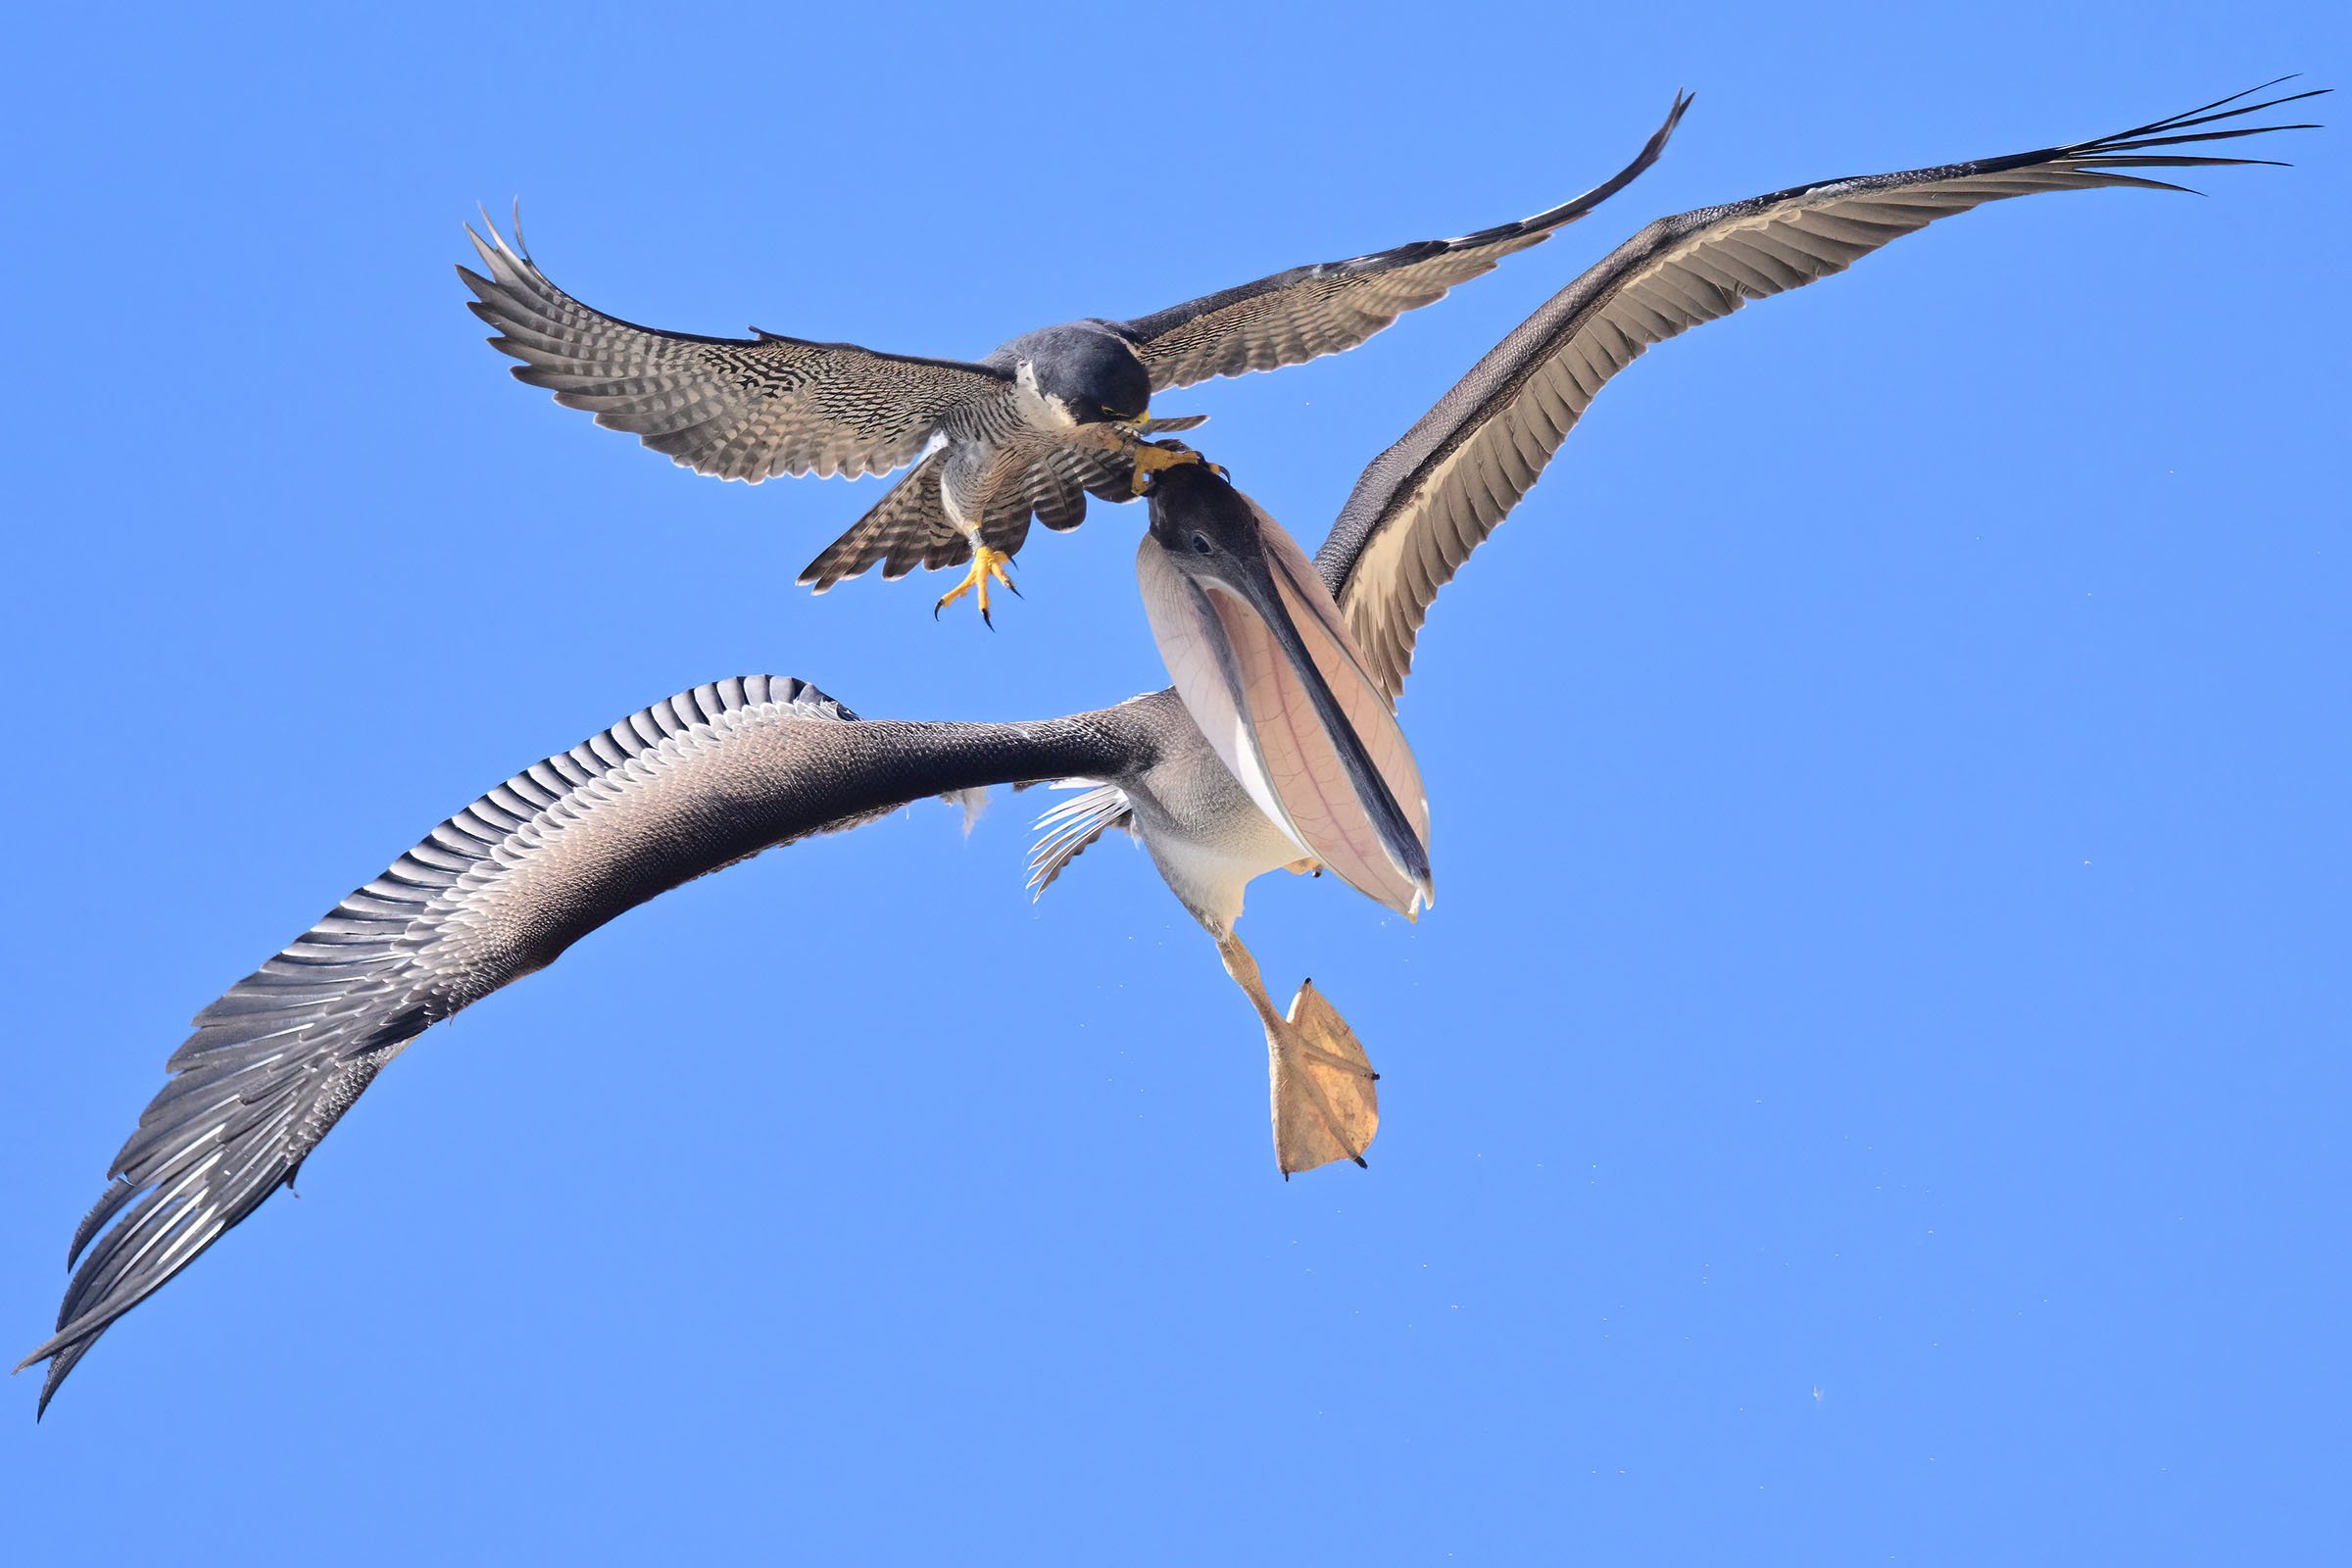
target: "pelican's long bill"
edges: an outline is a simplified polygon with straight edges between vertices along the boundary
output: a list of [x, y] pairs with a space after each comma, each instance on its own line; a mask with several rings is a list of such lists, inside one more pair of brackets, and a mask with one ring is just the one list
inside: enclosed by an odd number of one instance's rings
[[1298, 846], [1349, 885], [1410, 919], [1435, 900], [1429, 858], [1429, 816], [1421, 776], [1387, 698], [1370, 676], [1327, 588], [1299, 547], [1272, 518], [1206, 466], [1190, 465], [1163, 472], [1151, 495], [1152, 525], [1139, 550], [1138, 572], [1152, 632], [1186, 710], [1255, 805]]

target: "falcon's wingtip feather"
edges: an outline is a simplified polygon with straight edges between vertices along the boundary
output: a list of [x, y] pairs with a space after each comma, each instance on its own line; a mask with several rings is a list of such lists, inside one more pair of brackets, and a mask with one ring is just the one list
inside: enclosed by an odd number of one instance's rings
[[1576, 221], [1624, 188], [1657, 163], [1695, 98], [1695, 92], [1678, 88], [1668, 115], [1646, 140], [1635, 159], [1610, 178], [1554, 209], [1523, 221], [1528, 228], [1551, 229]]
[[477, 200], [476, 207], [483, 233], [478, 235], [470, 222], [462, 225], [478, 250], [485, 247], [484, 233], [488, 236], [487, 244], [523, 262], [529, 262], [529, 251], [521, 228], [519, 213], [519, 195], [512, 201], [509, 228], [513, 236], [513, 244], [509, 244], [505, 233], [489, 216], [485, 205]]

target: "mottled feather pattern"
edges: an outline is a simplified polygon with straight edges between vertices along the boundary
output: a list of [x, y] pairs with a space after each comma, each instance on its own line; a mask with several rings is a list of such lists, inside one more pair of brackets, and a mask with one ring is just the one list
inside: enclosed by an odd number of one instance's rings
[[1490, 271], [1506, 256], [1541, 243], [1622, 188], [1657, 160], [1691, 100], [1679, 94], [1669, 116], [1631, 165], [1592, 191], [1533, 217], [1449, 239], [1425, 240], [1347, 260], [1298, 268], [1116, 325], [1135, 342], [1157, 390], [1298, 364], [1355, 347], [1392, 323], [1400, 314], [1435, 302], [1455, 286]]
[[2122, 170], [2243, 164], [2254, 160], [2145, 153], [2145, 149], [2306, 126], [2264, 126], [2191, 131], [2193, 127], [2256, 113], [2309, 93], [2209, 114], [2234, 98], [2107, 138], [2001, 158], [1806, 185], [1655, 221], [1578, 278], [1494, 348], [1408, 434], [1366, 468], [1316, 560], [1374, 673], [1392, 698], [1401, 694], [1419, 629], [1438, 592], [1533, 485], [1602, 384], [1650, 347], [1763, 297], [1806, 285], [1921, 226], [1992, 201], [2044, 192], [2114, 186], [2180, 189]]
[[[1133, 463], [1128, 454], [1064, 443], [1021, 439], [1016, 433], [997, 448], [996, 476], [973, 488], [990, 496], [982, 505], [982, 542], [1008, 555], [1017, 555], [1026, 542], [1031, 517], [1059, 532], [1074, 529], [1085, 520], [1088, 496], [1119, 503], [1132, 498]], [[802, 569], [797, 581], [819, 593], [881, 564], [884, 580], [897, 580], [919, 566], [936, 569], [966, 564], [973, 556], [969, 539], [950, 518], [940, 476], [949, 456], [943, 452], [926, 457], [862, 517]], [[1205, 421], [1205, 415], [1144, 421], [1145, 434], [1191, 429]]]
[[1004, 398], [1009, 378], [990, 366], [884, 354], [848, 344], [822, 344], [763, 333], [749, 339], [709, 338], [642, 327], [585, 307], [554, 285], [524, 252], [491, 228], [487, 238], [467, 231], [488, 274], [457, 269], [476, 297], [469, 309], [500, 332], [491, 344], [518, 361], [516, 378], [551, 390], [560, 404], [593, 413], [599, 424], [626, 432], [701, 473], [755, 482], [780, 474], [857, 475], [887, 472], [914, 460], [936, 429], [971, 405]]
[[897, 483], [858, 521], [802, 569], [797, 580], [819, 594], [883, 563], [885, 578], [895, 580], [938, 556], [943, 565], [955, 559], [969, 560], [970, 546], [947, 514], [939, 485], [945, 453], [932, 453]]
[[1542, 241], [1539, 234], [1454, 252], [1442, 250], [1420, 263], [1378, 257], [1313, 267], [1273, 291], [1248, 296], [1178, 324], [1140, 345], [1156, 389], [1180, 387], [1210, 379], [1296, 365], [1357, 346], [1394, 322], [1397, 316], [1441, 299], [1452, 286], [1492, 270], [1503, 256]]

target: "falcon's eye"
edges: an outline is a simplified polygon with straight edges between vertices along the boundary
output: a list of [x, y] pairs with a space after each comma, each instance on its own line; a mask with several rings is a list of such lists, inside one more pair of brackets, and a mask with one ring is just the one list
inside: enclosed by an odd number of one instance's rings
[[1203, 534], [1196, 532], [1190, 538], [1190, 546], [1195, 553], [1204, 556], [1213, 554], [1213, 546], [1210, 540]]

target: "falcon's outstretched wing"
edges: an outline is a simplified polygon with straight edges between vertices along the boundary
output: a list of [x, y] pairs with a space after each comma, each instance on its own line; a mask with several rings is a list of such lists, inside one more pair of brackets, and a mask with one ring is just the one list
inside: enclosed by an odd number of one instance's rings
[[2149, 151], [2310, 125], [2209, 127], [2313, 95], [2310, 91], [2229, 109], [2257, 88], [2162, 121], [2084, 143], [1936, 168], [1820, 182], [1655, 221], [1578, 278], [1494, 348], [1399, 441], [1366, 467], [1316, 559], [1375, 674], [1393, 698], [1401, 692], [1419, 628], [1438, 591], [1529, 490], [1600, 386], [1648, 347], [1765, 296], [1803, 286], [1924, 225], [1990, 201], [2034, 193], [2114, 186], [2182, 189], [2122, 171], [2273, 162]]
[[1491, 271], [1505, 255], [1534, 246], [1620, 190], [1657, 160], [1691, 99], [1678, 94], [1669, 116], [1633, 162], [1606, 182], [1564, 204], [1527, 219], [1451, 239], [1422, 241], [1344, 261], [1299, 267], [1122, 323], [1109, 323], [1133, 341], [1157, 390], [1287, 366], [1355, 347], [1410, 310], [1435, 302], [1455, 285]]
[[984, 786], [1118, 770], [1128, 760], [1116, 739], [1082, 717], [1015, 725], [863, 721], [800, 680], [755, 675], [703, 686], [664, 701], [521, 772], [462, 810], [196, 1017], [194, 1033], [167, 1062], [172, 1074], [114, 1161], [111, 1183], [74, 1235], [69, 1261], [80, 1259], [59, 1309], [58, 1332], [24, 1363], [49, 1360], [41, 1408], [100, 1335], [296, 1176], [304, 1160], [384, 1065], [427, 1027], [551, 961], [586, 933], [667, 889], [783, 843], [861, 824], [913, 800]]
[[946, 415], [958, 406], [1004, 393], [1009, 375], [982, 365], [881, 353], [850, 344], [821, 344], [764, 333], [749, 339], [703, 337], [647, 328], [593, 311], [554, 286], [521, 247], [519, 227], [514, 248], [486, 222], [488, 239], [466, 230], [489, 275], [459, 267], [459, 274], [477, 297], [468, 308], [501, 333], [487, 341], [523, 364], [512, 371], [520, 380], [552, 390], [558, 403], [594, 413], [598, 424], [638, 435], [643, 443], [703, 473], [755, 482], [779, 474], [858, 475], [891, 471], [915, 458]]

